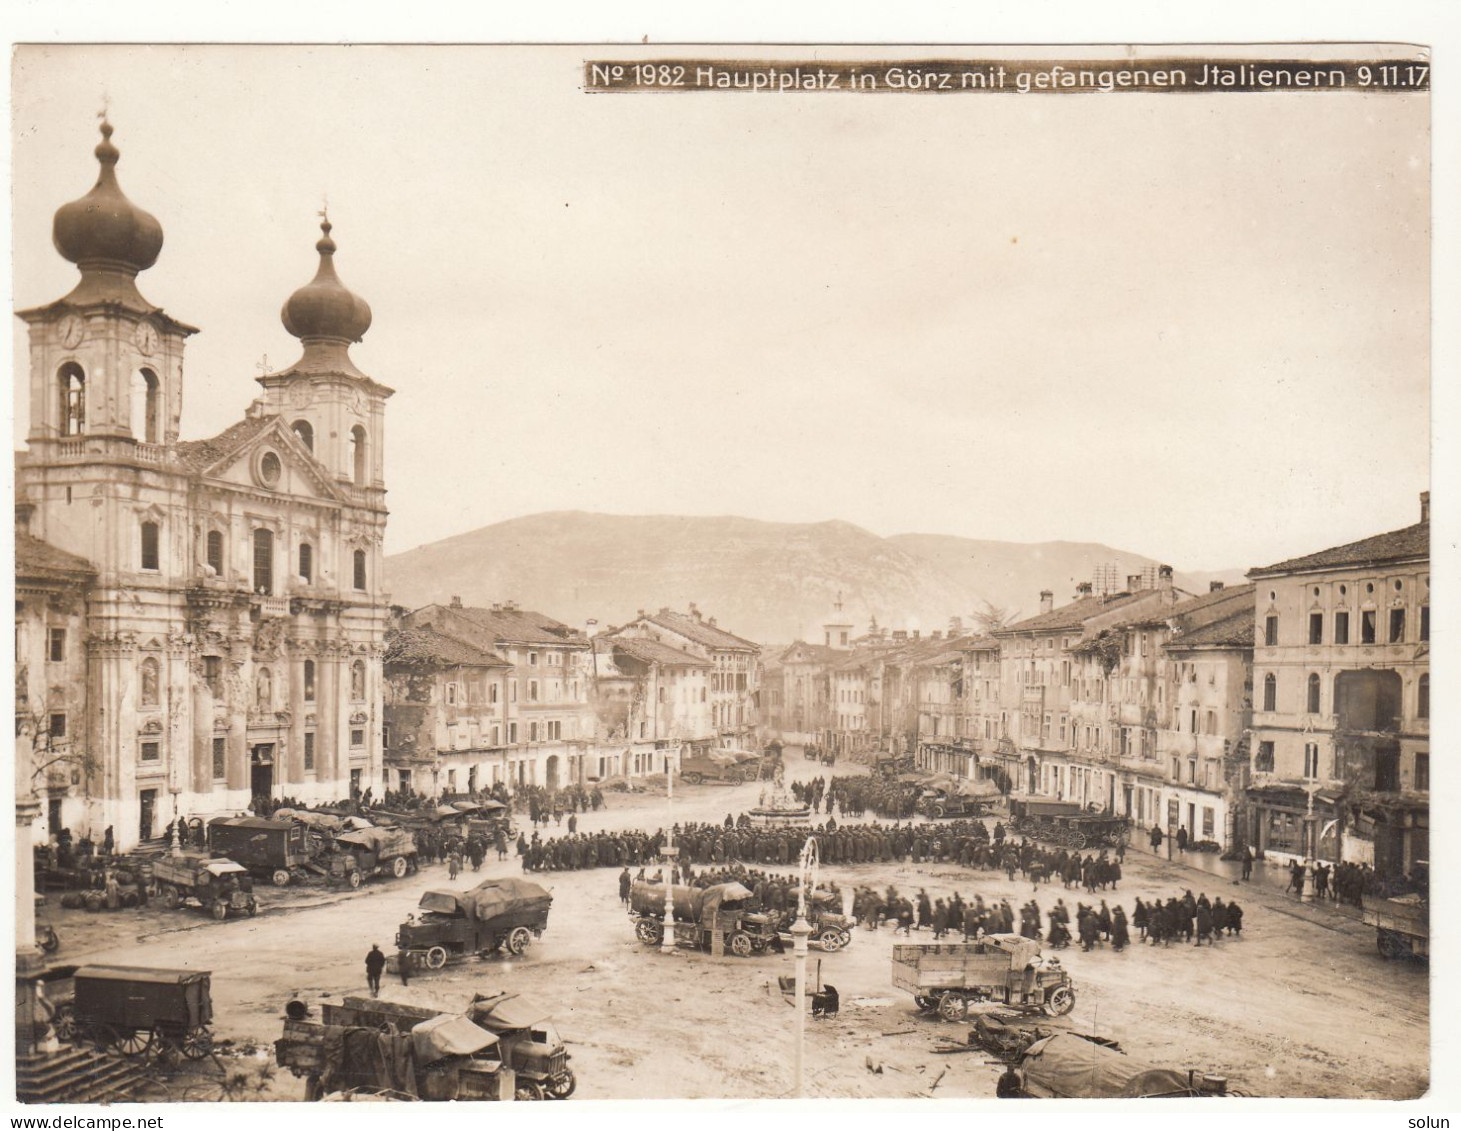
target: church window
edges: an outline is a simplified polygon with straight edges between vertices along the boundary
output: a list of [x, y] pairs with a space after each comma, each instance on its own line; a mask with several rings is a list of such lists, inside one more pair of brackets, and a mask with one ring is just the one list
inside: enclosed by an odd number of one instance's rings
[[282, 476], [282, 464], [279, 456], [274, 451], [267, 451], [261, 456], [259, 464], [259, 474], [262, 485], [272, 489], [278, 485]]
[[313, 702], [316, 697], [316, 666], [315, 661], [307, 659], [303, 665], [303, 689], [304, 701]]
[[1312, 674], [1308, 677], [1307, 686], [1307, 710], [1311, 715], [1320, 713], [1321, 682], [1318, 674]]
[[218, 575], [222, 575], [224, 560], [224, 541], [222, 532], [215, 530], [210, 530], [207, 535], [206, 546], [206, 560], [209, 567]]
[[59, 384], [61, 400], [61, 433], [68, 436], [79, 435], [85, 430], [85, 375], [82, 369], [74, 363], [66, 363], [59, 371]]
[[212, 775], [215, 780], [221, 780], [226, 778], [226, 739], [222, 737], [213, 737], [212, 742]]
[[1429, 719], [1430, 682], [1428, 673], [1419, 676], [1418, 688], [1417, 719]]
[[298, 553], [298, 572], [301, 579], [307, 583], [312, 582], [313, 556], [313, 546], [307, 542], [300, 545]]
[[366, 568], [366, 555], [364, 550], [355, 550], [353, 557], [353, 582], [355, 590], [363, 590], [367, 589]]
[[367, 439], [365, 429], [359, 424], [351, 428], [350, 437], [351, 471], [354, 484], [362, 486], [367, 483]]
[[1276, 677], [1273, 673], [1269, 673], [1264, 676], [1263, 689], [1263, 711], [1276, 711]]
[[160, 568], [159, 559], [159, 526], [153, 522], [142, 522], [141, 527], [141, 569], [155, 571]]
[[160, 744], [155, 741], [147, 741], [140, 744], [140, 755], [141, 761], [145, 762], [154, 763], [160, 761]]
[[134, 439], [148, 443], [159, 443], [161, 431], [160, 422], [160, 383], [155, 373], [145, 368], [134, 372], [131, 385], [131, 429]]
[[256, 594], [267, 596], [272, 595], [273, 539], [273, 532], [265, 528], [257, 528], [253, 535], [253, 587]]
[[49, 628], [48, 654], [50, 662], [64, 662], [66, 655], [66, 629], [62, 628]]
[[316, 736], [314, 731], [306, 731], [304, 735], [303, 762], [305, 772], [313, 772], [316, 767], [315, 742]]
[[293, 423], [292, 427], [300, 439], [309, 450], [313, 453], [314, 434], [312, 426], [307, 420], [298, 420]]

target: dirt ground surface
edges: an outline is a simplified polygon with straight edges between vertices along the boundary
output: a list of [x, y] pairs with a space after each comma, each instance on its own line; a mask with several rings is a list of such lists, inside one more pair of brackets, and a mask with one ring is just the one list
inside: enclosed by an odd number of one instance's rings
[[[1058, 955], [1073, 977], [1078, 1002], [1068, 1017], [1039, 1024], [1113, 1037], [1133, 1056], [1154, 1064], [1221, 1074], [1242, 1092], [1269, 1097], [1415, 1098], [1427, 1088], [1429, 1056], [1428, 967], [1416, 961], [1388, 962], [1377, 955], [1372, 928], [1327, 907], [1300, 903], [1260, 879], [1239, 885], [1211, 860], [1195, 860], [1209, 871], [1131, 850], [1119, 891], [1103, 893], [1111, 905], [1185, 891], [1239, 899], [1245, 910], [1243, 936], [1208, 947], [1066, 949]], [[514, 990], [546, 1003], [569, 1049], [581, 1099], [781, 1098], [793, 1091], [794, 1014], [776, 979], [795, 970], [792, 954], [718, 958], [688, 949], [666, 956], [638, 941], [617, 894], [617, 867], [536, 875], [555, 895], [548, 930], [521, 960], [477, 960], [413, 978], [407, 988], [388, 975], [383, 997], [461, 1009], [475, 992]], [[61, 910], [53, 894], [47, 914], [63, 939], [55, 963], [91, 961], [211, 970], [216, 1036], [257, 1066], [271, 1060], [286, 1001], [365, 993], [364, 956], [372, 942], [391, 952], [396, 926], [415, 909], [422, 890], [449, 887], [444, 864], [402, 880], [375, 879], [358, 892], [260, 887], [258, 916], [216, 923], [201, 912], [150, 908], [99, 914]], [[821, 1097], [992, 1097], [999, 1070], [978, 1053], [939, 1055], [940, 1040], [964, 1041], [970, 1025], [923, 1016], [890, 981], [892, 931], [857, 929], [849, 949], [808, 959], [809, 976], [838, 986], [841, 1014], [806, 1021], [806, 1092]], [[1017, 909], [1032, 896], [1030, 883], [948, 864], [864, 864], [823, 868], [848, 896], [858, 884], [1009, 902]], [[718, 821], [758, 804], [760, 785], [676, 787], [674, 821]], [[579, 830], [661, 827], [667, 812], [664, 796], [611, 794], [606, 809], [579, 817]], [[454, 886], [464, 890], [487, 876], [522, 875], [516, 856], [464, 874]], [[785, 764], [794, 779], [862, 770], [806, 762], [792, 749]], [[281, 1071], [259, 1098], [301, 1099], [304, 1083]], [[1072, 909], [1086, 893], [1055, 886], [1033, 893], [1044, 912], [1061, 896]]]

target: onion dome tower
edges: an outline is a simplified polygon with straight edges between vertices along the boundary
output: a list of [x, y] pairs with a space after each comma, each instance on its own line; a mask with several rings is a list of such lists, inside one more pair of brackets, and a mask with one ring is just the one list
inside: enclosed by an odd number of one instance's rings
[[331, 234], [334, 225], [322, 215], [321, 236], [314, 246], [320, 257], [314, 278], [291, 294], [280, 311], [284, 328], [304, 345], [301, 357], [286, 369], [257, 378], [266, 391], [265, 411], [283, 415], [313, 454], [340, 481], [371, 493], [370, 504], [380, 503], [383, 495], [381, 450], [384, 402], [394, 391], [361, 372], [349, 355], [350, 344], [360, 342], [372, 323], [370, 304], [346, 287], [334, 266], [337, 246]]

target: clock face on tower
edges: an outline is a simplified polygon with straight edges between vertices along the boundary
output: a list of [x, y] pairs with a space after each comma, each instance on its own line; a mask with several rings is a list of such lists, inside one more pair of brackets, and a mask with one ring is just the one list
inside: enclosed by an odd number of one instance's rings
[[85, 322], [79, 315], [69, 314], [61, 320], [59, 327], [60, 340], [66, 349], [73, 349], [80, 345], [85, 335]]
[[138, 324], [134, 337], [138, 350], [145, 355], [150, 356], [154, 353], [158, 343], [158, 333], [151, 323], [145, 321]]

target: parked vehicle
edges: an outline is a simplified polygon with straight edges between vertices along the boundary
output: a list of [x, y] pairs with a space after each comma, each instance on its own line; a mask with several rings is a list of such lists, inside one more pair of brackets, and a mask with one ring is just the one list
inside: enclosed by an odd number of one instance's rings
[[335, 837], [331, 851], [321, 858], [321, 863], [327, 866], [330, 880], [358, 889], [366, 878], [383, 875], [401, 878], [417, 870], [418, 849], [411, 831], [395, 827], [381, 828], [371, 827], [340, 833]]
[[998, 787], [989, 779], [964, 779], [956, 782], [944, 782], [925, 790], [916, 803], [916, 811], [921, 815], [934, 818], [956, 817], [963, 818], [980, 818], [988, 815], [990, 806], [1000, 799]]
[[[815, 890], [808, 896], [806, 912], [808, 922], [812, 929], [808, 944], [828, 953], [842, 949], [852, 941], [853, 920], [840, 912], [841, 896], [822, 890]], [[796, 918], [796, 910], [794, 906], [782, 916], [778, 931], [782, 943], [794, 943], [790, 928]]]
[[[754, 894], [739, 883], [724, 883], [701, 888], [679, 885], [673, 886], [673, 911], [674, 941], [676, 945], [711, 950], [718, 935], [726, 952], [741, 957], [762, 953], [779, 935], [772, 915], [747, 909], [746, 903]], [[639, 881], [631, 885], [630, 916], [634, 923], [637, 937], [646, 944], [659, 945], [664, 937], [665, 884]]]
[[[289, 1003], [282, 1037], [275, 1042], [275, 1062], [305, 1080], [305, 1101], [315, 1101], [339, 1091], [352, 1095], [411, 1097], [429, 1101], [513, 1100], [512, 1073], [505, 1072], [500, 1038], [461, 1014], [438, 1014], [429, 1009], [403, 1009], [367, 999], [348, 998], [343, 1008], [324, 1004], [324, 1023], [309, 1021], [303, 1002]], [[410, 1060], [378, 1054], [383, 1039], [410, 1051]]]
[[510, 878], [487, 881], [465, 893], [431, 889], [422, 895], [419, 905], [423, 915], [409, 917], [396, 932], [397, 962], [409, 962], [409, 969], [440, 969], [452, 960], [471, 956], [488, 957], [504, 950], [519, 957], [546, 928], [553, 896], [538, 884], [524, 880]]
[[1087, 809], [1076, 802], [1025, 796], [1011, 796], [1010, 801], [1011, 826], [1017, 834], [1078, 850], [1094, 846], [1117, 847], [1128, 842], [1131, 823], [1129, 819]]
[[1075, 1034], [1058, 1033], [1034, 1042], [1022, 1056], [1017, 1070], [1024, 1095], [1039, 1098], [1161, 1098], [1239, 1095], [1229, 1090], [1226, 1077], [1183, 1070], [1157, 1067], [1138, 1061], [1115, 1049]]
[[60, 948], [60, 938], [54, 927], [45, 916], [47, 908], [47, 898], [43, 895], [37, 893], [34, 897], [34, 904], [37, 915], [34, 930], [37, 946], [47, 955], [55, 953]]
[[996, 934], [969, 942], [894, 945], [892, 960], [892, 984], [913, 994], [915, 1002], [921, 1011], [936, 1011], [948, 1021], [965, 1018], [970, 1002], [995, 1002], [1019, 1011], [1042, 1011], [1053, 1017], [1071, 1012], [1075, 1003], [1075, 992], [1069, 975], [1056, 958], [1042, 959], [1038, 941], [1011, 934]]
[[109, 1049], [130, 1056], [177, 1051], [189, 1059], [202, 1059], [212, 1052], [211, 972], [94, 965], [75, 968], [69, 995], [61, 991], [52, 1001], [54, 1011], [52, 1023], [59, 1039]]
[[1364, 922], [1375, 927], [1377, 948], [1382, 956], [1387, 959], [1406, 957], [1429, 957], [1428, 902], [1418, 892], [1398, 897], [1381, 899], [1366, 896], [1362, 912]]
[[705, 782], [718, 782], [736, 785], [748, 780], [754, 780], [757, 772], [754, 768], [747, 768], [738, 752], [726, 750], [712, 750], [707, 752], [683, 757], [680, 763], [679, 776], [687, 784], [696, 785]]
[[241, 864], [257, 877], [269, 879], [276, 887], [305, 881], [322, 846], [321, 838], [311, 835], [306, 824], [298, 820], [254, 817], [219, 817], [208, 823], [208, 846], [213, 853]]
[[246, 868], [230, 859], [210, 857], [199, 852], [190, 852], [175, 856], [158, 858], [153, 865], [153, 877], [158, 886], [163, 904], [170, 909], [191, 905], [205, 908], [218, 920], [225, 920], [232, 911], [253, 916], [257, 909], [251, 878]]

